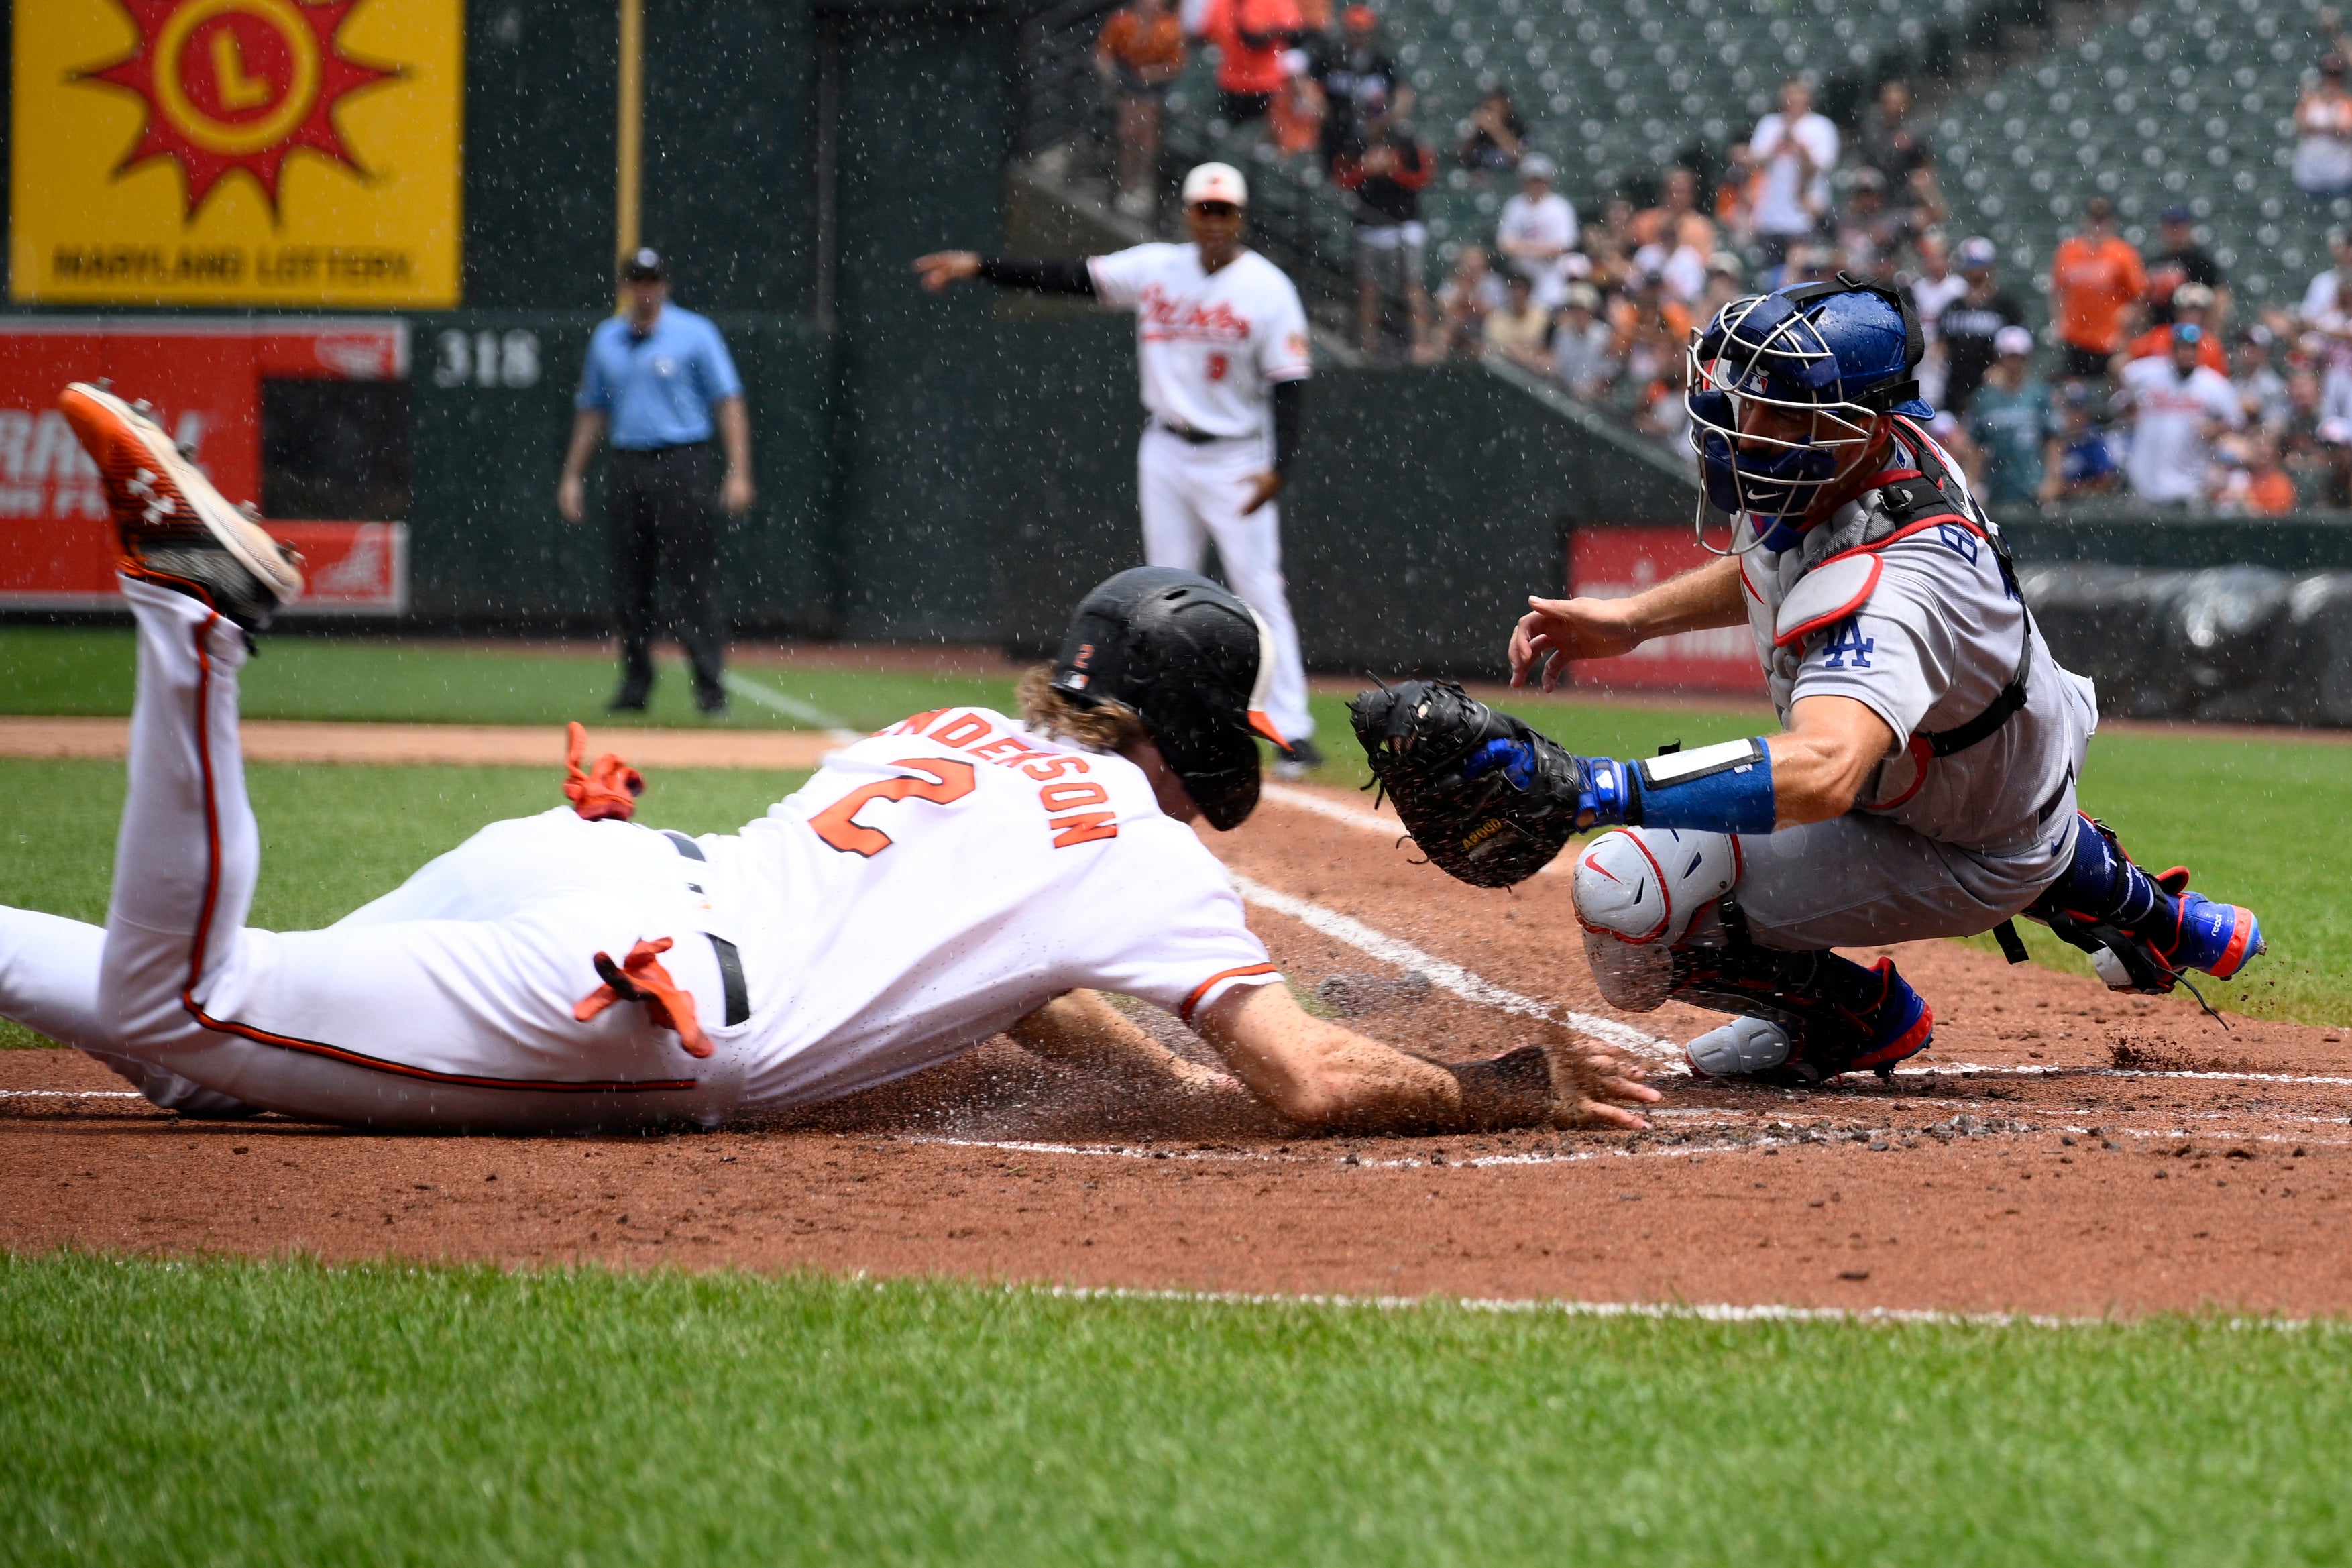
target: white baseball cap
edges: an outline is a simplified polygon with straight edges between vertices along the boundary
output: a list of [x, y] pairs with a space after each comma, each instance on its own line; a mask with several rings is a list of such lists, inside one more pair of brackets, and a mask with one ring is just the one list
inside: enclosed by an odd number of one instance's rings
[[1181, 200], [1186, 206], [1203, 202], [1223, 202], [1246, 207], [1248, 200], [1246, 182], [1239, 170], [1224, 163], [1212, 162], [1196, 166], [1187, 174], [1181, 188]]
[[2002, 356], [2023, 355], [2029, 356], [2033, 353], [2034, 343], [2032, 332], [2022, 326], [2011, 325], [2000, 328], [1994, 335], [1993, 344], [1996, 353]]
[[1517, 167], [1517, 174], [1524, 180], [1540, 180], [1548, 182], [1553, 178], [1556, 171], [1551, 160], [1538, 153], [1528, 153], [1520, 159]]

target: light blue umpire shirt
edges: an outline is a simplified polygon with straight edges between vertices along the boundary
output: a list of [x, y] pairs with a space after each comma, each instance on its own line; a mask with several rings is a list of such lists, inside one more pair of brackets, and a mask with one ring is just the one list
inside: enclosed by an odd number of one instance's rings
[[625, 316], [608, 318], [593, 332], [576, 407], [604, 412], [608, 417], [608, 441], [617, 450], [644, 451], [707, 441], [715, 434], [710, 407], [720, 400], [741, 395], [741, 383], [719, 331], [708, 317], [666, 303], [649, 333], [638, 339]]

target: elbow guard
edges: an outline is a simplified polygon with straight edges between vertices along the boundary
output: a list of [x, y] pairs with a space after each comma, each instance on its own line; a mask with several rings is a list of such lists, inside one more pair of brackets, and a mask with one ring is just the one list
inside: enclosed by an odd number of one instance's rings
[[1768, 834], [1775, 828], [1777, 815], [1769, 749], [1763, 738], [1758, 737], [1658, 756], [1625, 765], [1625, 773], [1635, 784], [1626, 820], [1641, 826], [1738, 834]]

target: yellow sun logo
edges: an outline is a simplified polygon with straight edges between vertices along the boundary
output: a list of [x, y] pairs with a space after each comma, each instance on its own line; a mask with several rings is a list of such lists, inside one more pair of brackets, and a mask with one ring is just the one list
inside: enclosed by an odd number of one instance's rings
[[361, 0], [311, 4], [288, 0], [118, 0], [140, 35], [131, 53], [119, 62], [74, 73], [74, 79], [130, 90], [143, 100], [148, 112], [142, 136], [113, 171], [118, 179], [156, 158], [174, 159], [183, 172], [188, 222], [226, 176], [241, 169], [256, 180], [275, 216], [285, 162], [297, 149], [308, 149], [361, 175], [365, 174], [334, 124], [333, 110], [348, 94], [400, 77], [398, 68], [370, 65], [342, 53], [336, 36]]

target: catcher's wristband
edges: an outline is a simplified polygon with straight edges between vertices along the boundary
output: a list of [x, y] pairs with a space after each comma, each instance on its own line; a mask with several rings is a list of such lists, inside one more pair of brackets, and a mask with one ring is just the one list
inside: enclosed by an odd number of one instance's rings
[[1769, 749], [1763, 737], [1756, 737], [1643, 760], [1624, 766], [1631, 788], [1625, 822], [1651, 827], [1700, 830], [1736, 834], [1769, 834], [1776, 826], [1777, 815]]
[[1528, 1126], [1544, 1122], [1549, 1115], [1551, 1087], [1549, 1066], [1542, 1047], [1528, 1045], [1498, 1057], [1459, 1064], [1436, 1064], [1456, 1079], [1461, 1093], [1461, 1124], [1457, 1131], [1472, 1131]]

